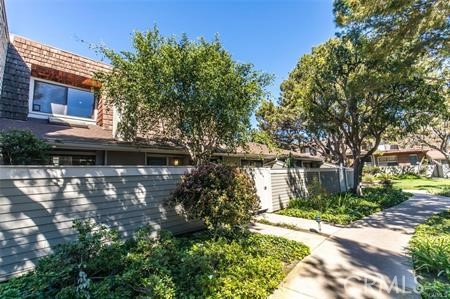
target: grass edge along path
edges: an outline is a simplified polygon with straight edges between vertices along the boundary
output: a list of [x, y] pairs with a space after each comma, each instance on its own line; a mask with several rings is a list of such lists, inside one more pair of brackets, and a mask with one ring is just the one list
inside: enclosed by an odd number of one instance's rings
[[419, 279], [419, 282], [422, 287], [422, 298], [427, 299], [450, 298], [450, 210], [440, 213], [431, 217], [424, 223], [416, 227], [416, 230], [409, 244], [409, 251], [412, 257], [414, 268]]

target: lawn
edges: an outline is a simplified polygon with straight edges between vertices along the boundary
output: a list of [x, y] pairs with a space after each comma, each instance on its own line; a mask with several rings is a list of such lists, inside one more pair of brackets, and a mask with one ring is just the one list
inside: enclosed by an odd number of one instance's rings
[[405, 179], [393, 180], [394, 187], [405, 190], [425, 190], [429, 192], [434, 194], [438, 194], [446, 196], [450, 196], [450, 179], [436, 178], [411, 178], [409, 179]]
[[409, 249], [411, 253], [416, 274], [422, 277], [419, 281], [423, 287], [422, 298], [450, 298], [450, 210], [437, 215], [433, 216], [425, 223], [417, 227], [414, 235], [411, 240]]
[[40, 260], [36, 270], [26, 275], [0, 284], [0, 298], [267, 298], [283, 279], [290, 265], [309, 254], [309, 248], [301, 243], [277, 237], [256, 234], [243, 231], [238, 233], [224, 232], [214, 235], [209, 232], [203, 232], [180, 237], [175, 237], [168, 233], [162, 233], [159, 238], [155, 238], [147, 227], [137, 232], [132, 239], [121, 240], [117, 233], [81, 222], [76, 224], [81, 237], [76, 242], [64, 244], [53, 254]]
[[333, 224], [340, 224], [345, 225], [386, 208], [396, 205], [408, 199], [409, 195], [397, 189], [380, 187], [373, 187], [369, 188], [365, 188], [362, 196], [357, 196], [349, 193], [335, 194], [320, 194], [305, 198], [299, 198], [290, 201], [287, 208], [277, 212], [278, 214], [309, 219], [315, 219], [319, 214], [323, 221]]

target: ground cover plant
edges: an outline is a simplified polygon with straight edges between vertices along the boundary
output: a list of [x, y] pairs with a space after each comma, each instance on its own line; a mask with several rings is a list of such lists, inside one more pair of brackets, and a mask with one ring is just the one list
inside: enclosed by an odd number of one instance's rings
[[279, 214], [289, 216], [310, 219], [315, 219], [319, 214], [323, 221], [334, 224], [341, 224], [345, 225], [386, 208], [396, 205], [408, 199], [409, 195], [399, 190], [388, 187], [373, 187], [369, 188], [365, 188], [362, 195], [355, 195], [350, 193], [330, 194], [322, 192], [313, 194], [304, 198], [298, 198], [290, 201], [288, 207], [278, 212]]
[[422, 298], [449, 298], [450, 294], [450, 210], [431, 217], [427, 221], [427, 222], [417, 227], [414, 235], [410, 242], [410, 251], [416, 272], [421, 277], [420, 282], [423, 287]]
[[438, 178], [427, 178], [421, 177], [423, 178], [416, 178], [396, 179], [392, 181], [395, 188], [407, 190], [424, 190], [429, 192], [435, 194], [446, 196], [450, 196], [450, 179]]
[[154, 237], [150, 229], [145, 227], [136, 232], [133, 238], [126, 240], [121, 240], [116, 232], [84, 222], [77, 222], [76, 227], [80, 235], [77, 241], [60, 246], [55, 253], [41, 259], [37, 267], [33, 272], [0, 284], [0, 298], [266, 298], [276, 288], [283, 278], [288, 265], [308, 255], [310, 250], [303, 244], [282, 238], [250, 233], [248, 231], [232, 232], [226, 229], [219, 234], [206, 231], [187, 236], [175, 237], [168, 233], [160, 233], [159, 237]]

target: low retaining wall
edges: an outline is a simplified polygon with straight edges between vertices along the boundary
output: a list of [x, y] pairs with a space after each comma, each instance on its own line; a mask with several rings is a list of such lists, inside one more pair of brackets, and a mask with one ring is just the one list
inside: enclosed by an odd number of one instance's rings
[[166, 229], [178, 234], [201, 229], [201, 224], [197, 222], [186, 222], [184, 218], [177, 215], [175, 211], [164, 204], [183, 174], [190, 169], [186, 167], [61, 167], [15, 167], [1, 166], [0, 171], [0, 281], [13, 275], [17, 275], [33, 268], [37, 259], [50, 253], [56, 244], [74, 239], [76, 235], [72, 227], [72, 220], [82, 218], [89, 218], [117, 229], [125, 236], [129, 235], [137, 228], [145, 224], [149, 224], [156, 229]]

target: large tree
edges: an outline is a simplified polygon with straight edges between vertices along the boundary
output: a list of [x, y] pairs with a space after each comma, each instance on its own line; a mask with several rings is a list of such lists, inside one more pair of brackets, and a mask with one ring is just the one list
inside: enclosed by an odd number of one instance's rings
[[367, 40], [359, 36], [352, 36], [352, 38], [332, 39], [313, 49], [311, 54], [304, 55], [282, 86], [282, 96], [285, 102], [296, 109], [305, 123], [305, 127], [320, 141], [332, 136], [338, 137], [344, 146], [335, 149], [344, 155], [343, 151], [348, 149], [353, 160], [354, 178], [354, 192], [358, 192], [362, 174], [363, 161], [374, 153], [387, 130], [398, 127], [404, 133], [414, 129], [416, 117], [442, 101], [439, 91], [439, 87], [427, 81], [420, 69], [412, 67], [407, 71], [397, 72], [401, 53], [387, 57], [382, 62], [367, 54]]
[[334, 11], [337, 23], [345, 33], [358, 30], [373, 39], [376, 52], [382, 55], [387, 52], [391, 52], [396, 48], [407, 49], [413, 59], [425, 55], [434, 57], [441, 61], [448, 59], [450, 48], [449, 40], [450, 36], [450, 2], [446, 0], [399, 0], [391, 1], [369, 0], [334, 0]]
[[[270, 101], [264, 101], [257, 111], [256, 116], [258, 123], [259, 130], [256, 135], [258, 141], [268, 144], [272, 143], [281, 148], [298, 151], [305, 147], [312, 149], [317, 152], [329, 162], [350, 166], [346, 157], [346, 151], [347, 147], [343, 141], [343, 134], [337, 130], [322, 130], [306, 120], [302, 112], [296, 105], [296, 103], [286, 98], [281, 97], [276, 105]], [[282, 85], [282, 92], [284, 88]]]
[[108, 99], [120, 114], [119, 133], [124, 140], [135, 141], [139, 138], [178, 140], [186, 148], [194, 162], [198, 165], [208, 161], [210, 156], [220, 145], [230, 150], [244, 143], [249, 133], [251, 116], [258, 104], [265, 95], [264, 87], [270, 83], [271, 77], [255, 71], [252, 65], [239, 63], [234, 60], [229, 52], [224, 49], [218, 39], [211, 42], [204, 39], [190, 40], [185, 36], [180, 39], [161, 36], [156, 28], [150, 31], [135, 33], [133, 39], [133, 51], [118, 52], [102, 47], [101, 51], [111, 62], [113, 68], [111, 72], [100, 73], [96, 75], [102, 84], [102, 96]]
[[442, 106], [441, 110], [431, 116], [424, 122], [421, 125], [417, 126], [417, 130], [411, 134], [412, 140], [415, 144], [422, 144], [427, 146], [440, 152], [450, 164], [450, 103], [447, 102], [446, 104]]
[[285, 149], [296, 151], [300, 151], [304, 146], [310, 146], [310, 140], [305, 131], [299, 118], [290, 110], [283, 106], [283, 105], [280, 101], [277, 106], [272, 101], [264, 100], [256, 112], [256, 121], [257, 119], [259, 129], [279, 147]]

